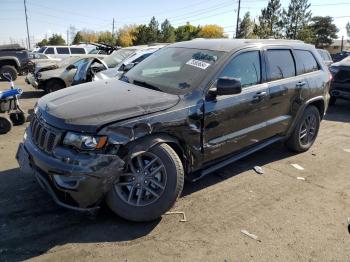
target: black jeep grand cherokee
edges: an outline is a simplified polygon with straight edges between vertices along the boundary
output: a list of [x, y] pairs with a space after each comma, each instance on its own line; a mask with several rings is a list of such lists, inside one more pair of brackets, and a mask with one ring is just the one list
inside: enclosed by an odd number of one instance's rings
[[328, 104], [330, 75], [314, 47], [297, 41], [255, 40], [195, 40], [171, 45], [157, 52], [124, 75], [123, 79], [94, 82], [55, 92], [40, 99], [35, 110], [35, 115], [19, 147], [17, 158], [23, 172], [34, 174], [43, 188], [50, 193], [58, 204], [76, 210], [95, 211], [104, 198], [115, 213], [129, 220], [145, 221], [157, 218], [169, 209], [180, 195], [186, 178], [196, 180], [230, 163], [277, 141], [284, 140], [290, 149], [299, 152], [309, 150], [316, 138], [320, 123]]

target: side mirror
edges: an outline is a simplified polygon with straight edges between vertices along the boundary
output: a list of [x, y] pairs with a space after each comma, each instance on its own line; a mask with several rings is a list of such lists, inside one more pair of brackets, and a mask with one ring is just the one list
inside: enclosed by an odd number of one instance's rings
[[128, 63], [130, 64], [126, 64], [123, 69], [124, 72], [127, 72], [133, 68], [136, 64], [134, 63]]
[[76, 66], [72, 64], [70, 65], [65, 69], [68, 71], [73, 70], [71, 69], [76, 69]]
[[222, 77], [217, 80], [216, 89], [215, 95], [229, 95], [238, 94], [242, 92], [241, 82], [240, 80], [236, 78], [226, 77]]

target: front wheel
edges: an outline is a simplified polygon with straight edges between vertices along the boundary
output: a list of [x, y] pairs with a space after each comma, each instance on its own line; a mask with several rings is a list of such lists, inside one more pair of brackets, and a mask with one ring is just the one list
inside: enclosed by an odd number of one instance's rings
[[120, 177], [108, 194], [106, 200], [109, 207], [119, 216], [132, 221], [150, 221], [158, 218], [173, 206], [176, 200], [180, 195], [182, 191], [184, 183], [184, 171], [182, 163], [176, 152], [168, 145], [164, 143], [155, 146], [143, 153], [134, 157], [129, 161], [127, 169]]
[[320, 125], [320, 115], [319, 111], [316, 107], [311, 105], [306, 108], [301, 118], [297, 124], [292, 134], [286, 143], [287, 147], [293, 151], [298, 152], [304, 152], [310, 149], [317, 137]]

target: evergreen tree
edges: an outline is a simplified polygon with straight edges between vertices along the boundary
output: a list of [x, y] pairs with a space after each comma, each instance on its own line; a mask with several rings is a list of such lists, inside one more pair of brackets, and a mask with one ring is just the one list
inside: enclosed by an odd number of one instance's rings
[[63, 39], [61, 35], [55, 34], [53, 34], [48, 40], [48, 44], [51, 45], [65, 45], [66, 43], [64, 39]]
[[333, 39], [337, 39], [337, 32], [339, 31], [335, 24], [333, 22], [333, 18], [329, 16], [321, 17], [323, 16], [314, 16], [311, 21], [310, 28], [313, 30], [315, 37], [314, 43], [316, 47], [321, 48], [327, 47], [333, 43]]
[[75, 45], [79, 44], [79, 43], [84, 41], [84, 40], [80, 32], [81, 31], [78, 31], [75, 36], [73, 41], [72, 44]]
[[310, 10], [309, 9], [311, 5], [308, 1], [309, 0], [291, 0], [288, 9], [283, 11], [283, 19], [285, 27], [285, 36], [290, 39], [296, 39], [299, 31], [308, 26], [309, 21], [310, 22], [312, 14]]
[[198, 37], [199, 31], [200, 33], [201, 28], [200, 26], [196, 27], [187, 22], [186, 25], [180, 26], [175, 30], [176, 40], [177, 41], [186, 41], [191, 40]]
[[148, 28], [147, 39], [147, 43], [153, 43], [158, 41], [159, 37], [159, 24], [154, 15], [149, 23]]
[[267, 7], [261, 10], [261, 14], [259, 17], [259, 24], [256, 30], [256, 32], [260, 38], [271, 38], [269, 37], [277, 38], [281, 38], [282, 36], [283, 25], [282, 16], [282, 12], [280, 0], [270, 0], [268, 3]]
[[237, 38], [249, 39], [250, 38], [255, 38], [254, 31], [253, 33], [255, 24], [251, 19], [250, 16], [250, 12], [246, 12], [242, 21], [240, 21], [238, 30], [237, 34]]
[[165, 43], [171, 43], [175, 42], [176, 38], [175, 34], [175, 30], [174, 28], [167, 19], [161, 24], [161, 41]]

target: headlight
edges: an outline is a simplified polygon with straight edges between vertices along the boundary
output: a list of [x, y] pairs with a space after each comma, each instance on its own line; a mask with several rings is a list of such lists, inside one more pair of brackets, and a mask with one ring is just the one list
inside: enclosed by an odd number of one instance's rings
[[81, 134], [70, 132], [68, 132], [65, 137], [63, 141], [63, 144], [73, 146], [79, 149], [86, 150], [90, 150], [99, 149], [103, 148], [106, 144], [107, 140], [107, 136], [93, 136]]

